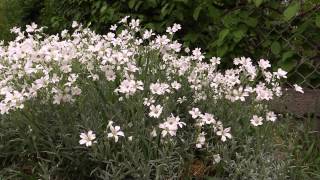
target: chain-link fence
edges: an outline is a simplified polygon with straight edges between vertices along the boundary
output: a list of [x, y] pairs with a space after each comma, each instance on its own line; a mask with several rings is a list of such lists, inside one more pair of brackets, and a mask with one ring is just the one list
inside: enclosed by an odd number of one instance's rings
[[[288, 72], [287, 86], [289, 89], [284, 97], [280, 101], [281, 103], [276, 102], [273, 106], [274, 110], [284, 113], [292, 113], [297, 117], [305, 119], [311, 115], [315, 118], [320, 118], [320, 5], [313, 4], [307, 8], [303, 9], [294, 17], [288, 21], [278, 20], [280, 21], [272, 21], [269, 27], [258, 27], [262, 32], [262, 39], [256, 48], [266, 50], [267, 55], [272, 61], [274, 65], [286, 69]], [[303, 94], [295, 92], [292, 88], [294, 84], [301, 85], [304, 89], [305, 93]], [[266, 44], [268, 44], [271, 48], [268, 52]], [[305, 4], [301, 4], [302, 8]]]
[[[320, 5], [314, 5], [314, 6], [297, 14], [294, 18], [287, 22], [283, 21], [276, 21], [270, 26], [273, 26], [269, 32], [263, 32], [264, 36], [262, 40], [256, 48], [263, 48], [264, 44], [270, 41], [270, 36], [278, 38], [272, 40], [271, 52], [275, 52], [271, 55], [278, 54], [282, 54], [275, 58], [276, 59], [274, 63], [281, 67], [283, 67], [289, 71], [287, 83], [290, 87], [294, 84], [298, 84], [306, 88], [315, 89], [320, 89]], [[259, 27], [263, 30], [265, 27]], [[283, 49], [284, 51], [280, 53]]]

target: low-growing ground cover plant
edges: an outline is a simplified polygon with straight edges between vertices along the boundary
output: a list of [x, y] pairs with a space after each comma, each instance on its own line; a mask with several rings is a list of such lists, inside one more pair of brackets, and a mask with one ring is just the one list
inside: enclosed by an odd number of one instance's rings
[[[202, 174], [229, 176], [223, 173], [224, 166], [218, 165], [224, 161], [225, 151], [233, 148], [233, 139], [243, 133], [248, 137], [268, 133], [267, 128], [262, 131], [257, 130], [258, 126], [265, 125], [270, 129], [277, 118], [277, 114], [268, 109], [268, 101], [282, 96], [281, 80], [287, 76], [283, 69], [272, 70], [268, 60], [261, 59], [256, 61], [243, 57], [233, 59], [234, 67], [230, 69], [218, 69], [221, 59], [217, 57], [206, 58], [200, 47], [191, 50], [173, 39], [173, 35], [181, 29], [179, 23], [167, 28], [167, 34], [157, 34], [151, 30], [142, 28], [139, 20], [125, 17], [119, 23], [112, 26], [106, 35], [100, 35], [74, 21], [72, 33], [66, 30], [56, 35], [47, 35], [35, 24], [27, 25], [25, 32], [18, 28], [11, 29], [17, 36], [15, 40], [0, 46], [0, 97], [1, 128], [11, 135], [1, 135], [0, 158], [2, 167], [12, 170], [5, 171], [10, 175], [13, 169], [24, 174], [22, 178], [28, 175], [46, 179], [174, 179]], [[303, 93], [302, 88], [296, 85], [296, 90]], [[197, 161], [200, 168], [193, 172]], [[230, 153], [229, 159], [238, 155]]]

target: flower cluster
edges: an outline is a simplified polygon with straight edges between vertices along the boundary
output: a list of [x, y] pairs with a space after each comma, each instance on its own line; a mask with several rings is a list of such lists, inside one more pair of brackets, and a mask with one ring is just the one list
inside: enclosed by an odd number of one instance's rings
[[[200, 112], [207, 109], [201, 104], [208, 102], [215, 104], [222, 100], [232, 103], [245, 103], [257, 106], [282, 95], [281, 80], [285, 78], [287, 73], [282, 69], [272, 72], [270, 62], [263, 59], [257, 61], [243, 57], [234, 59], [234, 68], [220, 70], [218, 66], [221, 60], [218, 56], [207, 59], [206, 55], [199, 47], [191, 50], [187, 46], [182, 53], [182, 44], [172, 39], [174, 34], [180, 30], [181, 26], [177, 24], [167, 28], [167, 34], [160, 35], [155, 33], [151, 30], [142, 28], [139, 20], [125, 17], [119, 23], [112, 26], [107, 34], [101, 35], [96, 33], [76, 22], [72, 24], [72, 33], [67, 30], [55, 35], [48, 35], [43, 32], [43, 28], [39, 28], [34, 24], [27, 26], [26, 31], [14, 27], [11, 31], [17, 35], [16, 39], [6, 45], [0, 43], [0, 111], [2, 115], [18, 109], [23, 109], [27, 101], [33, 99], [39, 99], [44, 102], [58, 105], [77, 101], [77, 97], [86, 95], [86, 86], [96, 86], [96, 82], [100, 82], [111, 88], [112, 96], [120, 101], [133, 100], [144, 108], [142, 119], [149, 121], [150, 126], [145, 127], [153, 137], [161, 134], [161, 138], [168, 139], [183, 133], [183, 129], [187, 127], [193, 127], [196, 135], [194, 141], [197, 148], [206, 147], [206, 135], [214, 133], [218, 139], [224, 142], [232, 138], [231, 131], [231, 123], [226, 122], [213, 111], [207, 112]], [[276, 114], [264, 108], [257, 108], [252, 114], [252, 120], [246, 120], [254, 126], [262, 125], [264, 120], [274, 122], [277, 118]], [[106, 137], [117, 142], [124, 138], [124, 133], [117, 124], [109, 123]], [[96, 138], [92, 131], [80, 135], [81, 139], [79, 143], [90, 147]], [[295, 85], [296, 90], [303, 93], [302, 87]], [[129, 141], [134, 137], [129, 136]]]

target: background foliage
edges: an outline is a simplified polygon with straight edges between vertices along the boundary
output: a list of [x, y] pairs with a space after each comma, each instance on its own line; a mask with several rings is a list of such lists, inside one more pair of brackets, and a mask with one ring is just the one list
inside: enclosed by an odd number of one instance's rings
[[289, 82], [299, 83], [309, 87], [316, 88], [320, 87], [320, 73], [318, 68], [320, 57], [320, 33], [320, 0], [306, 0], [302, 1], [292, 0], [237, 0], [233, 1], [219, 0], [105, 0], [14, 0], [10, 1], [4, 0], [0, 6], [3, 14], [2, 18], [6, 17], [0, 27], [5, 30], [0, 36], [3, 40], [9, 38], [8, 29], [14, 25], [21, 25], [33, 22], [47, 26], [49, 32], [54, 33], [69, 27], [72, 21], [76, 20], [90, 26], [100, 33], [107, 31], [109, 26], [123, 16], [128, 15], [142, 19], [144, 24], [160, 32], [164, 31], [167, 26], [178, 22], [184, 27], [180, 37], [188, 45], [192, 47], [200, 47], [207, 52], [207, 55], [223, 57], [227, 59], [223, 65], [228, 67], [231, 58], [239, 56], [246, 56], [254, 59], [265, 58], [271, 60], [275, 68], [281, 67], [289, 72]]

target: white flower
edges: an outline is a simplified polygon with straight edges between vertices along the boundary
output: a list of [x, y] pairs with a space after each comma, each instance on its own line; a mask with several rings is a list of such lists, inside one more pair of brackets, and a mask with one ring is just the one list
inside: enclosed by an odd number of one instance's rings
[[125, 79], [127, 80], [122, 81], [119, 88], [115, 90], [118, 91], [121, 93], [123, 93], [127, 95], [132, 95], [138, 90], [143, 90], [143, 82], [141, 81], [129, 80]]
[[162, 95], [166, 93], [167, 92], [171, 92], [169, 88], [170, 86], [168, 84], [164, 83], [151, 83], [150, 86], [150, 90], [152, 94]]
[[266, 117], [266, 121], [272, 121], [272, 122], [276, 121], [277, 117], [275, 113], [271, 111], [269, 111], [268, 113], [267, 111]]
[[131, 16], [126, 16], [120, 20], [119, 23], [127, 23], [127, 19]]
[[116, 143], [117, 141], [118, 143], [119, 136], [120, 136], [124, 137], [124, 133], [121, 131], [120, 130], [120, 126], [115, 126], [115, 127], [111, 124], [113, 123], [109, 123], [109, 126], [111, 133], [108, 133], [108, 138], [114, 138]]
[[146, 30], [143, 35], [143, 39], [148, 39], [152, 36], [156, 34], [155, 33], [154, 34], [152, 30]]
[[183, 97], [179, 97], [177, 100], [178, 103], [181, 104], [187, 100], [187, 99], [184, 95]]
[[85, 145], [88, 147], [92, 145], [92, 143], [96, 143], [98, 141], [93, 141], [96, 139], [96, 135], [93, 133], [94, 132], [90, 130], [86, 133], [81, 133], [80, 136], [81, 140], [79, 142], [80, 145], [86, 144]]
[[202, 54], [201, 52], [201, 48], [196, 48], [192, 51], [193, 59], [195, 60], [199, 60], [200, 61], [205, 58]]
[[227, 139], [227, 138], [231, 139], [232, 137], [233, 136], [229, 133], [231, 129], [231, 127], [229, 127], [225, 129], [224, 130], [222, 126], [216, 133], [218, 136], [221, 136], [221, 141], [225, 142]]
[[181, 29], [181, 25], [180, 24], [176, 24], [176, 23], [172, 26], [174, 27], [167, 27], [167, 28], [166, 32], [172, 35], [173, 34], [179, 30]]
[[206, 124], [215, 124], [216, 122], [213, 115], [208, 113], [203, 114], [205, 115], [200, 115], [202, 121]]
[[215, 66], [220, 64], [221, 62], [220, 63], [221, 59], [220, 57], [213, 57], [210, 59], [210, 63]]
[[196, 147], [200, 149], [201, 148], [205, 145], [205, 140], [206, 140], [205, 136], [205, 132], [201, 132], [197, 138], [197, 140]]
[[154, 128], [150, 134], [152, 137], [156, 137], [157, 135], [156, 129]]
[[300, 86], [296, 84], [294, 84], [295, 91], [302, 93], [304, 93], [304, 92], [301, 86]]
[[133, 136], [129, 136], [128, 139], [130, 141], [134, 140], [133, 139]]
[[158, 35], [156, 38], [156, 40], [155, 40], [157, 45], [159, 46], [163, 46], [167, 45], [170, 41], [166, 35], [161, 35], [163, 36]]
[[117, 27], [117, 25], [115, 24], [113, 25], [111, 25], [110, 30], [112, 31], [116, 31]]
[[168, 117], [164, 123], [159, 124], [159, 128], [163, 129], [161, 133], [164, 138], [167, 134], [170, 134], [172, 136], [176, 136], [176, 133], [179, 127], [181, 128], [185, 125], [187, 125], [183, 122], [180, 122], [180, 118], [178, 116], [176, 117], [171, 114], [172, 115]]
[[193, 109], [189, 111], [189, 113], [192, 117], [193, 119], [197, 119], [196, 118], [201, 116], [202, 115], [199, 109], [200, 108], [191, 108]]
[[231, 94], [227, 94], [226, 97], [228, 99], [232, 101], [233, 102], [238, 100], [243, 101], [245, 101], [245, 97], [249, 96], [248, 92], [244, 90], [242, 86], [241, 85], [238, 89], [234, 89], [229, 93]]
[[171, 83], [171, 87], [177, 90], [179, 90], [181, 88], [181, 84], [176, 81], [175, 81]]
[[161, 115], [163, 108], [161, 105], [156, 105], [158, 106], [152, 105], [151, 104], [150, 109], [149, 115], [150, 117], [159, 118], [160, 114]]
[[260, 59], [258, 63], [259, 67], [264, 70], [265, 70], [270, 67], [271, 67], [271, 66], [268, 60]]
[[73, 21], [72, 24], [72, 28], [75, 28], [79, 26], [79, 25], [77, 21]]
[[155, 103], [155, 101], [153, 97], [149, 97], [151, 98], [144, 98], [144, 102], [142, 103], [146, 106], [149, 106], [154, 103]]
[[140, 21], [139, 19], [132, 19], [130, 23], [129, 24], [130, 27], [136, 31], [140, 30], [139, 29]]
[[261, 117], [256, 116], [258, 115], [254, 115], [250, 121], [253, 126], [259, 126], [263, 124], [263, 118]]
[[255, 90], [255, 91], [257, 95], [256, 99], [259, 101], [264, 100], [271, 100], [273, 98], [273, 94], [272, 90], [268, 89], [264, 83], [259, 83], [254, 90]]
[[221, 160], [220, 154], [215, 154], [217, 155], [213, 155], [214, 163], [215, 164], [220, 162]]
[[278, 71], [274, 73], [278, 79], [283, 78], [287, 78], [286, 74], [287, 76], [287, 72], [283, 70], [280, 68], [277, 70]]
[[30, 25], [26, 25], [26, 32], [30, 33], [35, 31], [37, 27], [37, 24], [33, 23]]

